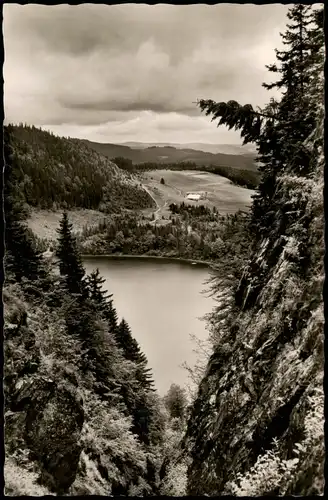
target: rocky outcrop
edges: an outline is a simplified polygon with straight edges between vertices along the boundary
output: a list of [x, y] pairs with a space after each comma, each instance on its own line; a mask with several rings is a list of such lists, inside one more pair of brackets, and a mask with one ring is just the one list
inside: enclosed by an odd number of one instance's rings
[[30, 403], [25, 404], [26, 416], [25, 425], [26, 441], [30, 448], [34, 457], [38, 460], [42, 470], [41, 482], [57, 492], [65, 492], [75, 479], [81, 450], [79, 439], [84, 417], [82, 401], [78, 396], [75, 388], [68, 383], [57, 385], [54, 381], [38, 379], [36, 383], [29, 384], [28, 389], [21, 388], [24, 394], [17, 397], [19, 402], [27, 397]]
[[77, 395], [77, 389], [70, 382], [58, 383], [54, 380], [37, 377], [32, 377], [17, 384], [17, 388], [10, 406], [10, 414], [6, 416], [6, 435], [11, 438], [11, 443], [20, 439], [23, 445], [27, 446], [30, 451], [30, 459], [37, 461], [41, 472], [40, 483], [45, 485], [50, 489], [62, 494], [74, 482], [81, 451], [79, 440], [84, 418], [83, 405], [81, 398]]
[[[317, 167], [312, 177], [307, 179], [285, 175], [280, 186], [282, 200], [289, 201], [289, 208], [300, 209], [297, 217], [290, 222], [281, 235], [273, 230], [270, 238], [262, 240], [242, 278], [235, 298], [239, 311], [234, 315], [230, 327], [219, 339], [209, 362], [194, 405], [185, 440], [192, 458], [188, 473], [188, 493], [192, 495], [289, 495], [323, 494], [324, 443], [323, 438], [323, 410], [324, 320], [322, 294], [324, 276], [323, 263], [324, 246], [323, 239], [323, 155], [317, 149]], [[322, 122], [316, 134], [322, 138]]]

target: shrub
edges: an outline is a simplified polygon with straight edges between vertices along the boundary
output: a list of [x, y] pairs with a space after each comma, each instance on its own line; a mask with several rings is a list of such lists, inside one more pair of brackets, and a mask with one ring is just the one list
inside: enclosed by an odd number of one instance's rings
[[20, 466], [11, 458], [7, 457], [5, 463], [4, 468], [5, 490], [4, 492], [6, 496], [40, 496], [53, 495], [48, 489], [42, 486], [37, 483], [38, 476], [36, 472], [24, 468]]

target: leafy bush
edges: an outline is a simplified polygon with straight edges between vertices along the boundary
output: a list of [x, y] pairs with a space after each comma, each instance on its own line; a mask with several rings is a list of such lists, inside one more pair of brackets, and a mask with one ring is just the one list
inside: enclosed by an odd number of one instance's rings
[[[315, 449], [323, 450], [324, 428], [324, 416], [323, 412], [324, 404], [324, 395], [321, 388], [314, 391], [313, 395], [308, 398], [309, 409], [305, 418], [305, 438], [299, 443], [294, 443], [293, 453], [294, 457], [287, 460], [281, 458], [281, 451], [278, 440], [275, 440], [273, 448], [263, 455], [258, 458], [254, 466], [244, 474], [237, 474], [236, 481], [226, 484], [226, 493], [239, 496], [286, 495], [298, 478], [300, 474], [304, 475], [306, 469], [309, 463], [309, 457], [313, 455]], [[317, 494], [323, 494], [323, 484], [319, 482]], [[313, 482], [318, 479], [315, 477], [311, 477]]]
[[[85, 395], [84, 404], [86, 415], [86, 419], [82, 434], [81, 440], [85, 453], [81, 458], [80, 472], [85, 466], [82, 462], [87, 463], [89, 459], [94, 462], [99, 471], [99, 464], [102, 471], [102, 477], [105, 478], [109, 494], [112, 483], [119, 483], [128, 490], [130, 482], [136, 481], [138, 476], [146, 474], [146, 457], [142, 446], [135, 435], [131, 431], [132, 419], [123, 415], [118, 409], [112, 408], [96, 399], [92, 393], [86, 391]], [[87, 477], [84, 482], [92, 481], [91, 477]]]
[[54, 495], [48, 489], [38, 483], [38, 474], [32, 470], [28, 470], [20, 466], [11, 458], [7, 457], [5, 461], [4, 470], [5, 490], [4, 492], [6, 496], [49, 496]]

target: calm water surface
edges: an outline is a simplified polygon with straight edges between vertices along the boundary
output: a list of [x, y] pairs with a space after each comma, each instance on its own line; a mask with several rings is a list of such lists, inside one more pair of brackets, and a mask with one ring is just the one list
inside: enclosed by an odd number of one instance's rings
[[160, 394], [164, 395], [172, 383], [177, 383], [183, 386], [188, 380], [187, 371], [179, 366], [185, 361], [192, 366], [196, 360], [196, 356], [193, 350], [195, 346], [188, 335], [193, 334], [204, 340], [207, 336], [206, 323], [199, 318], [210, 311], [214, 305], [214, 301], [201, 291], [207, 288], [204, 282], [209, 276], [208, 268], [204, 267], [177, 262], [168, 262], [157, 259], [128, 258], [114, 259], [102, 257], [84, 258], [84, 265], [88, 274], [98, 267], [101, 275], [106, 279], [104, 288], [113, 294], [114, 304], [120, 319], [124, 317], [130, 326], [133, 335], [139, 343], [148, 360], [149, 364], [153, 371], [156, 386]]

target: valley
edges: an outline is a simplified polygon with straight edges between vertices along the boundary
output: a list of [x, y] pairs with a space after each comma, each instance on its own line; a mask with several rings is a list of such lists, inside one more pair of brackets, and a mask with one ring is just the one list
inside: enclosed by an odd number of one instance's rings
[[[203, 205], [211, 209], [216, 208], [219, 214], [233, 214], [239, 210], [248, 211], [250, 207], [254, 191], [235, 185], [227, 179], [215, 174], [199, 171], [182, 171], [156, 170], [137, 174], [138, 186], [148, 193], [155, 203], [150, 208], [140, 209], [140, 218], [143, 214], [145, 219], [139, 221], [145, 223], [149, 222], [153, 224], [166, 225], [170, 223], [169, 218], [171, 214], [169, 207], [171, 203], [179, 204], [183, 202], [191, 206]], [[31, 208], [27, 222], [28, 226], [38, 238], [44, 239], [49, 242], [56, 239], [58, 226], [63, 210], [50, 210]], [[83, 230], [95, 228], [104, 221], [110, 222], [113, 216], [97, 210], [81, 208], [68, 209], [69, 217], [73, 225], [75, 234], [80, 234]], [[194, 193], [201, 192], [205, 195], [198, 201], [188, 200], [187, 196], [190, 192]], [[160, 182], [164, 178], [164, 185]]]
[[[277, 6], [248, 6], [137, 6], [133, 16], [125, 15], [124, 6], [61, 6], [53, 12], [41, 6], [16, 6], [7, 20], [6, 33], [12, 33], [6, 52], [6, 114], [12, 122], [4, 125], [3, 205], [5, 229], [2, 282], [4, 322], [4, 356], [3, 377], [5, 408], [5, 496], [213, 497], [322, 496], [325, 490], [324, 381], [325, 314], [322, 293], [325, 289], [324, 152], [324, 9], [305, 5]], [[266, 65], [275, 83], [260, 82], [258, 54], [269, 64], [265, 51], [276, 46], [270, 30], [280, 37], [284, 50], [275, 49], [277, 63]], [[262, 89], [274, 90], [276, 97], [262, 101]], [[239, 135], [245, 147], [223, 143], [232, 141]], [[50, 133], [40, 124], [49, 123]], [[56, 92], [45, 68], [57, 86]], [[230, 38], [222, 50], [222, 39]], [[218, 135], [209, 120], [219, 127]], [[19, 45], [24, 59], [18, 58]]]

